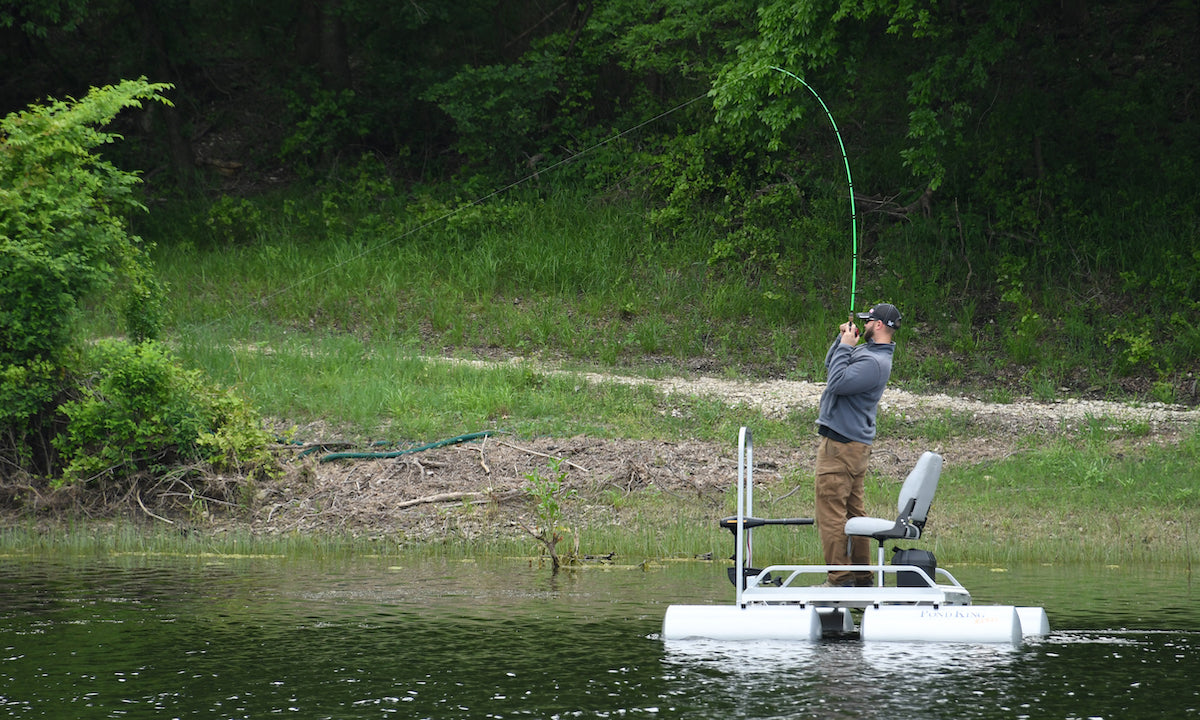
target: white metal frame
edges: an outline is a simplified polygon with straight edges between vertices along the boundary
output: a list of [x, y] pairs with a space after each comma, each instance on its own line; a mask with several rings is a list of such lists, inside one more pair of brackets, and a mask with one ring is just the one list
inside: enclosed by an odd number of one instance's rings
[[[737, 514], [735, 532], [735, 605], [744, 608], [752, 604], [789, 604], [860, 608], [883, 605], [971, 605], [971, 594], [946, 569], [936, 568], [935, 576], [947, 582], [939, 583], [922, 568], [911, 565], [883, 565], [881, 548], [877, 565], [773, 565], [762, 569], [757, 575], [746, 576], [744, 571], [752, 566], [753, 551], [752, 534], [745, 526], [745, 518], [753, 516], [753, 443], [750, 428], [742, 427], [739, 432], [738, 465]], [[845, 570], [872, 573], [877, 577], [876, 585], [869, 587], [822, 587], [795, 583], [802, 578]], [[913, 587], [885, 586], [884, 576], [901, 572], [912, 573], [927, 584]], [[768, 575], [772, 578], [770, 583], [765, 582]]]

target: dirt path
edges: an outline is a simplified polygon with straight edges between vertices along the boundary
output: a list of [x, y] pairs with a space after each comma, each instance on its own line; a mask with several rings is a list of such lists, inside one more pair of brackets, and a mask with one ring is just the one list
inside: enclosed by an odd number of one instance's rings
[[[447, 536], [478, 537], [519, 534], [530, 504], [525, 488], [530, 474], [548, 475], [548, 457], [563, 458], [567, 485], [582, 497], [597, 497], [606, 492], [626, 493], [651, 486], [680, 496], [716, 503], [736, 477], [736, 437], [726, 442], [609, 440], [586, 437], [519, 440], [502, 434], [392, 459], [317, 462], [314, 455], [294, 462], [287, 477], [260, 488], [249, 525], [255, 533], [327, 532], [387, 536], [401, 534], [419, 541]], [[1030, 434], [1068, 434], [1091, 418], [1106, 418], [1116, 423], [1143, 423], [1149, 430], [1139, 442], [1170, 442], [1200, 418], [1200, 411], [1158, 404], [1134, 405], [1086, 400], [1040, 403], [1025, 399], [999, 404], [945, 395], [918, 395], [890, 388], [881, 402], [881, 411], [909, 420], [950, 412], [973, 431], [932, 442], [880, 437], [874, 448], [873, 470], [890, 477], [903, 478], [924, 449], [942, 453], [948, 464], [984, 462], [1011, 454]], [[648, 384], [668, 396], [713, 396], [731, 404], [748, 404], [775, 418], [817, 405], [823, 384], [795, 381], [734, 381], [708, 377], [656, 379], [574, 372], [583, 382]], [[755, 448], [756, 482], [797, 481], [812, 467], [816, 441], [804, 447], [759, 446]], [[538, 365], [537, 372], [557, 373], [565, 371]]]

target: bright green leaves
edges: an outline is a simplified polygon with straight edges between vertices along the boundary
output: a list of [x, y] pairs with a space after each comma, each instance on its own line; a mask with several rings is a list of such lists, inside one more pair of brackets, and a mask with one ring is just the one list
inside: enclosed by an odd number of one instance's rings
[[112, 121], [123, 109], [141, 106], [144, 100], [167, 101], [161, 95], [169, 86], [149, 83], [143, 79], [92, 90], [82, 101], [56, 101], [7, 116], [0, 123], [0, 308], [0, 364], [20, 364], [39, 357], [55, 362], [70, 337], [69, 323], [79, 302], [88, 295], [122, 284], [145, 287], [143, 250], [137, 238], [127, 234], [126, 213], [142, 208], [131, 192], [137, 176], [118, 170], [94, 151], [116, 137], [97, 128]]
[[[32, 452], [22, 438], [40, 433], [52, 413], [52, 400], [64, 391], [75, 333], [74, 321], [80, 304], [87, 297], [118, 289], [133, 293], [137, 304], [153, 305], [146, 289], [153, 287], [139, 240], [127, 233], [126, 214], [141, 207], [132, 194], [136, 176], [119, 170], [95, 152], [116, 137], [100, 129], [126, 108], [139, 107], [146, 100], [166, 102], [161, 94], [169, 87], [140, 79], [93, 90], [81, 100], [52, 101], [0, 119], [0, 426], [13, 445], [2, 450], [27, 459]], [[155, 331], [144, 324], [134, 332], [143, 337]], [[35, 464], [48, 469], [45, 459]]]
[[65, 480], [86, 480], [109, 476], [127, 477], [140, 472], [160, 473], [169, 468], [202, 463], [220, 470], [269, 473], [275, 465], [268, 452], [269, 439], [254, 413], [242, 400], [207, 383], [198, 372], [183, 370], [163, 347], [152, 342], [134, 344], [106, 339], [87, 349], [82, 365], [93, 369], [79, 390], [81, 397], [63, 404], [60, 409], [68, 419], [67, 430], [55, 438], [55, 445], [62, 454]]
[[[151, 271], [140, 239], [128, 233], [127, 213], [144, 209], [132, 194], [138, 178], [113, 166], [94, 151], [118, 137], [101, 129], [125, 109], [140, 107], [144, 101], [167, 102], [161, 94], [170, 86], [138, 80], [92, 90], [83, 100], [56, 101], [8, 116], [0, 124], [0, 428], [3, 432], [0, 457], [11, 466], [34, 469], [69, 480], [123, 478], [193, 466], [254, 474], [273, 470], [268, 440], [254, 411], [242, 400], [209, 384], [196, 372], [183, 370], [161, 346], [151, 341], [161, 323], [160, 288]], [[84, 345], [77, 339], [73, 319], [83, 301], [102, 292], [124, 297], [123, 313], [132, 342], [109, 340]]]

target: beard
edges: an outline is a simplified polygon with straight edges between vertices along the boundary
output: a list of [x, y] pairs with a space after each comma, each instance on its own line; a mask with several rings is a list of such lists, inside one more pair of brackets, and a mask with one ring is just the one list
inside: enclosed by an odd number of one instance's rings
[[873, 326], [866, 329], [863, 334], [863, 338], [868, 341], [874, 340], [875, 330]]

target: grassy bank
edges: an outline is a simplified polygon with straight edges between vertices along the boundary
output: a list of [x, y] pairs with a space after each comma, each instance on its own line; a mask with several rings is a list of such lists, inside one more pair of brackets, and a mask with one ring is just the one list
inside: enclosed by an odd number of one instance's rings
[[[844, 248], [818, 247], [806, 256], [803, 274], [780, 275], [749, 264], [710, 263], [713, 240], [702, 226], [685, 236], [659, 237], [636, 204], [559, 195], [463, 205], [410, 197], [365, 204], [288, 196], [169, 210], [139, 229], [158, 244], [156, 262], [167, 293], [168, 341], [183, 361], [238, 391], [286, 429], [319, 427], [344, 438], [418, 443], [496, 427], [523, 436], [732, 441], [740, 425], [752, 426], [758, 443], [811, 444], [813, 410], [778, 419], [709, 398], [667, 399], [647, 387], [590, 384], [573, 375], [542, 372], [527, 362], [488, 367], [428, 362], [425, 357], [535, 357], [569, 370], [614, 369], [644, 377], [699, 373], [736, 378], [778, 377], [819, 380], [831, 329], [845, 318], [850, 292], [850, 258]], [[864, 252], [857, 287], [859, 309], [877, 300], [895, 300], [905, 313], [892, 384], [911, 390], [972, 394], [991, 402], [1084, 395], [1134, 400], [1188, 400], [1188, 337], [1171, 337], [1171, 364], [1139, 372], [1136, 362], [1146, 348], [1097, 331], [1080, 294], [1111, 292], [1112, 275], [1052, 285], [1029, 263], [947, 265], [935, 251]], [[1096, 417], [1083, 428], [1031, 434], [1003, 461], [947, 469], [930, 538], [938, 552], [967, 561], [1158, 562], [1190, 564], [1200, 505], [1196, 427], [1163, 441], [1148, 426]], [[733, 509], [651, 491], [580, 498], [571, 530], [582, 552], [640, 559], [726, 554], [729, 542], [712, 521]], [[909, 418], [884, 412], [880, 436], [927, 448], [996, 431], [976, 418], [951, 412]], [[777, 516], [811, 513], [808, 468], [799, 468], [769, 494], [788, 497], [761, 510]], [[303, 538], [251, 539], [226, 536], [205, 539], [221, 552], [314, 552]], [[457, 537], [450, 533], [445, 552], [529, 553], [529, 539]], [[761, 553], [815, 558], [815, 532], [764, 533]], [[871, 513], [887, 517], [896, 487], [873, 476]], [[366, 552], [359, 538], [325, 539], [336, 552]], [[100, 312], [90, 332], [100, 336], [115, 330]]]
[[[946, 466], [925, 537], [919, 542], [949, 563], [1167, 565], [1189, 572], [1200, 558], [1200, 474], [1200, 430], [1194, 428], [1177, 441], [1161, 444], [1146, 436], [1146, 428], [1095, 419], [1071, 437], [1030, 436], [1007, 457], [992, 462]], [[438, 510], [441, 531], [436, 539], [410, 537], [401, 532], [355, 531], [324, 535], [295, 532], [252, 534], [245, 510], [235, 510], [214, 526], [203, 520], [169, 528], [140, 515], [140, 523], [79, 522], [48, 533], [33, 521], [17, 522], [0, 534], [0, 552], [25, 556], [60, 553], [97, 557], [124, 554], [211, 556], [267, 556], [337, 563], [350, 557], [415, 555], [480, 556], [537, 556], [540, 545], [510, 522], [519, 504], [447, 504]], [[731, 536], [716, 526], [717, 519], [735, 512], [736, 500], [732, 487], [720, 494], [652, 485], [631, 491], [614, 482], [570, 482], [556, 498], [560, 513], [555, 521], [564, 536], [558, 551], [565, 556], [611, 556], [618, 565], [704, 558], [720, 563], [731, 554]], [[814, 503], [809, 467], [787, 467], [757, 486], [755, 511], [765, 517], [811, 516]], [[758, 563], [816, 561], [821, 556], [815, 528], [766, 528], [755, 533]], [[897, 480], [872, 472], [867, 483], [868, 513], [885, 518], [894, 515]], [[763, 458], [771, 446], [799, 442], [785, 427], [751, 415], [747, 422], [775, 432], [758, 435], [756, 457]], [[928, 424], [895, 424], [893, 440], [910, 440], [926, 448], [955, 439], [932, 440]], [[662, 397], [628, 398], [627, 407], [641, 406], [644, 416], [658, 415]], [[537, 500], [529, 490], [528, 505]]]
[[[1200, 458], [1200, 432], [1194, 431], [1180, 443], [1129, 451], [1128, 436], [1099, 421], [1086, 430], [1084, 437], [1045, 442], [1035, 439], [1009, 457], [995, 462], [945, 468], [925, 537], [918, 544], [952, 561], [1001, 564], [1024, 563], [1172, 564], [1189, 569], [1200, 560], [1200, 495], [1196, 463]], [[633, 494], [591, 498], [602, 510], [599, 521], [583, 521], [573, 529], [584, 552], [595, 554], [613, 551], [626, 558], [692, 557], [709, 552], [718, 560], [733, 553], [730, 534], [716, 527], [716, 519], [736, 513], [736, 497], [732, 488], [718, 505], [688, 495], [653, 488]], [[765, 517], [811, 517], [814, 500], [810, 467], [790, 468], [781, 480], [756, 488], [755, 514]], [[822, 556], [815, 529], [810, 527], [784, 527], [756, 531], [756, 562], [816, 562]], [[894, 518], [898, 482], [872, 473], [867, 482], [868, 515]]]
[[[1199, 259], [1171, 254], [1195, 232], [1150, 217], [1062, 230], [1053, 247], [1072, 248], [1071, 257], [1017, 256], [985, 238], [963, 237], [951, 246], [945, 229], [923, 222], [870, 226], [855, 262], [849, 240], [831, 232], [847, 223], [837, 208], [818, 203], [811, 224], [797, 229], [774, 259], [716, 260], [719, 241], [705, 218], [668, 234], [650, 222], [654, 213], [631, 199], [556, 192], [543, 196], [521, 188], [478, 204], [417, 194], [382, 196], [336, 188], [196, 205], [174, 204], [153, 213], [136, 229], [158, 245], [155, 261], [165, 284], [169, 334], [185, 343], [278, 343], [285, 336], [316, 344], [333, 337], [430, 353], [534, 355], [603, 366], [643, 367], [661, 364], [729, 373], [818, 378], [831, 329], [846, 318], [852, 295], [859, 311], [878, 301], [894, 301], [906, 315], [894, 380], [912, 389], [966, 389], [1002, 399], [1024, 394], [1047, 400], [1068, 394], [1195, 403], [1200, 362], [1200, 327], [1185, 321], [1196, 281], [1189, 271]], [[1119, 233], [1127, 222], [1141, 229], [1121, 257], [1091, 257], [1086, 236], [1093, 232]], [[1166, 267], [1179, 268], [1152, 282], [1141, 282]]]
[[[1200, 516], [1195, 469], [1200, 458], [1200, 434], [1194, 434], [1175, 447], [1152, 447], [1139, 454], [1116, 453], [1093, 438], [1081, 453], [1064, 441], [1045, 449], [1030, 448], [1007, 460], [987, 465], [946, 469], [923, 540], [899, 545], [931, 548], [943, 563], [982, 563], [1003, 566], [1033, 563], [1136, 566], [1169, 565], [1190, 573], [1200, 560]], [[204, 558], [255, 557], [336, 563], [364, 557], [489, 556], [539, 557], [540, 545], [522, 532], [478, 532], [479, 526], [504, 526], [510, 512], [466, 504], [442, 510], [445, 533], [436, 541], [410, 539], [401, 534], [348, 532], [340, 535], [252, 534], [235, 521], [212, 528], [202, 523], [185, 532], [146, 520], [139, 524], [86, 521], [61, 527], [50, 533], [33, 522], [16, 523], [0, 532], [0, 554], [11, 557], [66, 555], [103, 558], [125, 555]], [[717, 527], [716, 519], [736, 512], [733, 490], [718, 499], [652, 487], [629, 493], [614, 489], [580, 490], [562, 498], [560, 553], [581, 568], [600, 560], [625, 566], [683, 560], [723, 563], [732, 553], [731, 534]], [[821, 553], [815, 527], [778, 527], [755, 531], [756, 564], [820, 561]], [[781, 481], [758, 486], [755, 513], [766, 517], [811, 516], [813, 505], [811, 478], [799, 467]], [[893, 516], [896, 482], [873, 475], [867, 483], [868, 513], [880, 517]]]

